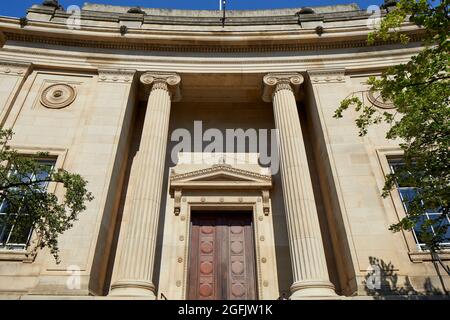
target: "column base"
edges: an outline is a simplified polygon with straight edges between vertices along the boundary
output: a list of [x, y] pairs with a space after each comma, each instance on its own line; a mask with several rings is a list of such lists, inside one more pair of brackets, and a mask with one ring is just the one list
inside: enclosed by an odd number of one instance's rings
[[323, 298], [325, 299], [330, 298], [334, 298], [338, 297], [335, 291], [334, 285], [328, 281], [313, 281], [307, 280], [305, 281], [301, 281], [294, 283], [291, 287], [291, 293], [290, 300], [296, 300], [312, 298]]
[[157, 299], [156, 294], [156, 289], [152, 282], [145, 281], [141, 280], [121, 280], [116, 282], [111, 286], [111, 290], [108, 296], [121, 297], [139, 297], [144, 299], [155, 300]]

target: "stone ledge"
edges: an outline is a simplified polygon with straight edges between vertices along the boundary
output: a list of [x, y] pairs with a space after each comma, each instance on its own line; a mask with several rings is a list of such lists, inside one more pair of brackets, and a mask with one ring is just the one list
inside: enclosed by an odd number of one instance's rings
[[31, 252], [24, 250], [9, 250], [3, 249], [1, 250], [0, 251], [0, 261], [17, 261], [28, 262], [28, 263], [33, 261], [35, 256]]
[[[419, 251], [408, 252], [410, 258], [412, 262], [415, 262], [419, 263], [425, 261], [432, 261], [432, 258], [430, 253], [429, 252]], [[439, 253], [441, 260], [445, 261], [449, 261], [450, 259], [450, 250], [445, 250]]]

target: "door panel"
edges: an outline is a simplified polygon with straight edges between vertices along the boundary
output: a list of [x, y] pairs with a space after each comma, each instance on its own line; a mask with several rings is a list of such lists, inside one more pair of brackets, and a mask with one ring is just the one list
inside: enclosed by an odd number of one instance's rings
[[200, 219], [193, 217], [191, 230], [190, 253], [189, 279], [188, 294], [188, 299], [199, 299], [203, 300], [220, 299], [221, 294], [217, 292], [217, 286], [218, 268], [214, 267], [217, 263], [218, 244], [216, 240], [219, 229], [216, 225], [217, 220], [212, 217], [204, 216]]
[[188, 299], [200, 299], [247, 300], [256, 299], [256, 279], [252, 219], [251, 213], [229, 212], [215, 212], [211, 213], [192, 213], [190, 248], [189, 266]]

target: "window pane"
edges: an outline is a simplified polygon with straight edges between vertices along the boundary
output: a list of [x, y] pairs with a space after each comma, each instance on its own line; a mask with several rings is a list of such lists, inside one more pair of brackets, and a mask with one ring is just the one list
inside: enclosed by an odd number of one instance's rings
[[0, 225], [0, 244], [1, 246], [5, 246], [7, 241], [8, 240], [11, 229], [11, 225], [1, 224]]
[[[438, 226], [436, 222], [436, 227], [440, 227], [447, 231], [446, 232], [443, 237], [443, 241], [446, 242], [450, 242], [450, 233], [449, 222], [448, 218], [443, 219]], [[429, 215], [431, 219], [436, 220], [440, 217], [440, 214], [431, 214]]]
[[[6, 213], [8, 209], [9, 205], [9, 203], [5, 200], [4, 199], [0, 205], [0, 213]], [[1, 216], [0, 219], [1, 221]]]
[[[50, 174], [54, 167], [54, 161], [40, 161], [41, 166], [45, 166], [42, 171], [36, 173], [34, 180], [44, 180], [48, 178]], [[44, 190], [47, 187], [48, 183], [49, 182], [41, 182], [43, 183], [39, 183], [39, 187]]]
[[[0, 246], [9, 249], [24, 249], [27, 247], [32, 231], [32, 224], [26, 211], [24, 208], [18, 208], [14, 209], [21, 214], [17, 218], [21, 220], [17, 220], [14, 224], [12, 220], [8, 223], [0, 221]], [[56, 161], [47, 159], [45, 160], [37, 160], [44, 168], [38, 172], [34, 173], [33, 172], [25, 173], [20, 176], [21, 181], [28, 183], [27, 182], [45, 179], [49, 177], [49, 174], [54, 167]], [[6, 212], [10, 204], [5, 200], [0, 205], [0, 212]], [[44, 190], [46, 189], [48, 184], [46, 181], [38, 185], [39, 189]], [[20, 193], [17, 201], [21, 203], [21, 197], [25, 196]], [[17, 172], [13, 172], [10, 174], [17, 174]]]
[[[415, 226], [414, 229], [417, 239], [419, 243], [423, 243], [424, 242], [422, 238], [421, 237], [422, 229], [421, 229], [424, 222], [428, 219], [427, 217], [423, 215], [424, 216], [419, 217], [418, 221]], [[429, 226], [427, 229], [428, 232], [432, 232], [432, 230]]]
[[445, 235], [445, 242], [446, 242], [450, 243], [450, 221], [449, 223], [448, 218], [446, 222], [447, 229]]
[[414, 188], [399, 188], [400, 197], [408, 212], [409, 206], [408, 208], [409, 202], [410, 202], [414, 199], [417, 194], [417, 190]]
[[15, 225], [10, 233], [10, 236], [8, 240], [7, 245], [15, 244], [22, 245], [27, 245], [28, 243], [29, 237], [32, 229], [30, 224], [26, 224], [28, 225], [24, 225], [19, 228], [18, 225]]
[[[422, 249], [426, 249], [423, 243], [423, 240], [421, 236], [421, 227], [426, 220], [431, 219], [435, 220], [439, 217], [442, 212], [442, 208], [433, 208], [425, 210], [426, 214], [419, 218], [419, 219], [413, 230], [418, 244]], [[416, 188], [410, 187], [406, 185], [397, 185], [397, 189], [404, 206], [407, 215], [408, 213], [408, 203], [412, 201], [417, 195], [420, 190]], [[394, 173], [399, 172], [399, 169], [405, 164], [399, 159], [388, 159], [389, 164], [392, 172]], [[440, 227], [446, 227], [447, 227], [444, 243], [450, 242], [450, 230], [448, 230], [449, 220], [447, 218]], [[427, 231], [434, 234], [434, 229], [440, 226], [437, 225], [433, 225], [433, 228], [429, 227]]]

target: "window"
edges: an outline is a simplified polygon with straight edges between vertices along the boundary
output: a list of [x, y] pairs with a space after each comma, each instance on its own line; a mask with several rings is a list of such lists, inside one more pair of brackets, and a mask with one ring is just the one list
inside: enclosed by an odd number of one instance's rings
[[[14, 223], [9, 223], [4, 219], [6, 216], [7, 210], [11, 203], [4, 199], [0, 205], [0, 249], [19, 250], [25, 250], [29, 243], [32, 233], [32, 226], [28, 227], [16, 228]], [[55, 168], [56, 159], [39, 159], [37, 160], [43, 169], [41, 172], [25, 174], [23, 177], [20, 177], [22, 181], [31, 181], [42, 180], [48, 177], [51, 171]], [[26, 211], [19, 208], [17, 213], [10, 213], [10, 215], [15, 216], [19, 219], [26, 216]], [[46, 191], [49, 182], [44, 182], [38, 184], [38, 190]], [[17, 175], [17, 171], [11, 169], [10, 175]]]
[[[423, 223], [427, 220], [437, 220], [442, 213], [437, 209], [428, 209], [419, 220], [418, 222], [412, 231], [418, 248], [420, 250], [425, 250], [426, 246], [423, 242], [420, 237], [420, 229]], [[418, 192], [416, 188], [411, 187], [403, 185], [396, 185], [406, 214], [408, 214], [408, 203], [415, 197]], [[398, 169], [405, 165], [401, 159], [389, 159], [389, 165], [392, 172], [395, 173]], [[448, 228], [442, 243], [440, 243], [441, 247], [450, 249], [450, 228]], [[445, 226], [449, 227], [450, 222], [447, 216], [443, 222]], [[433, 235], [435, 233], [433, 226], [430, 226], [430, 231]]]

